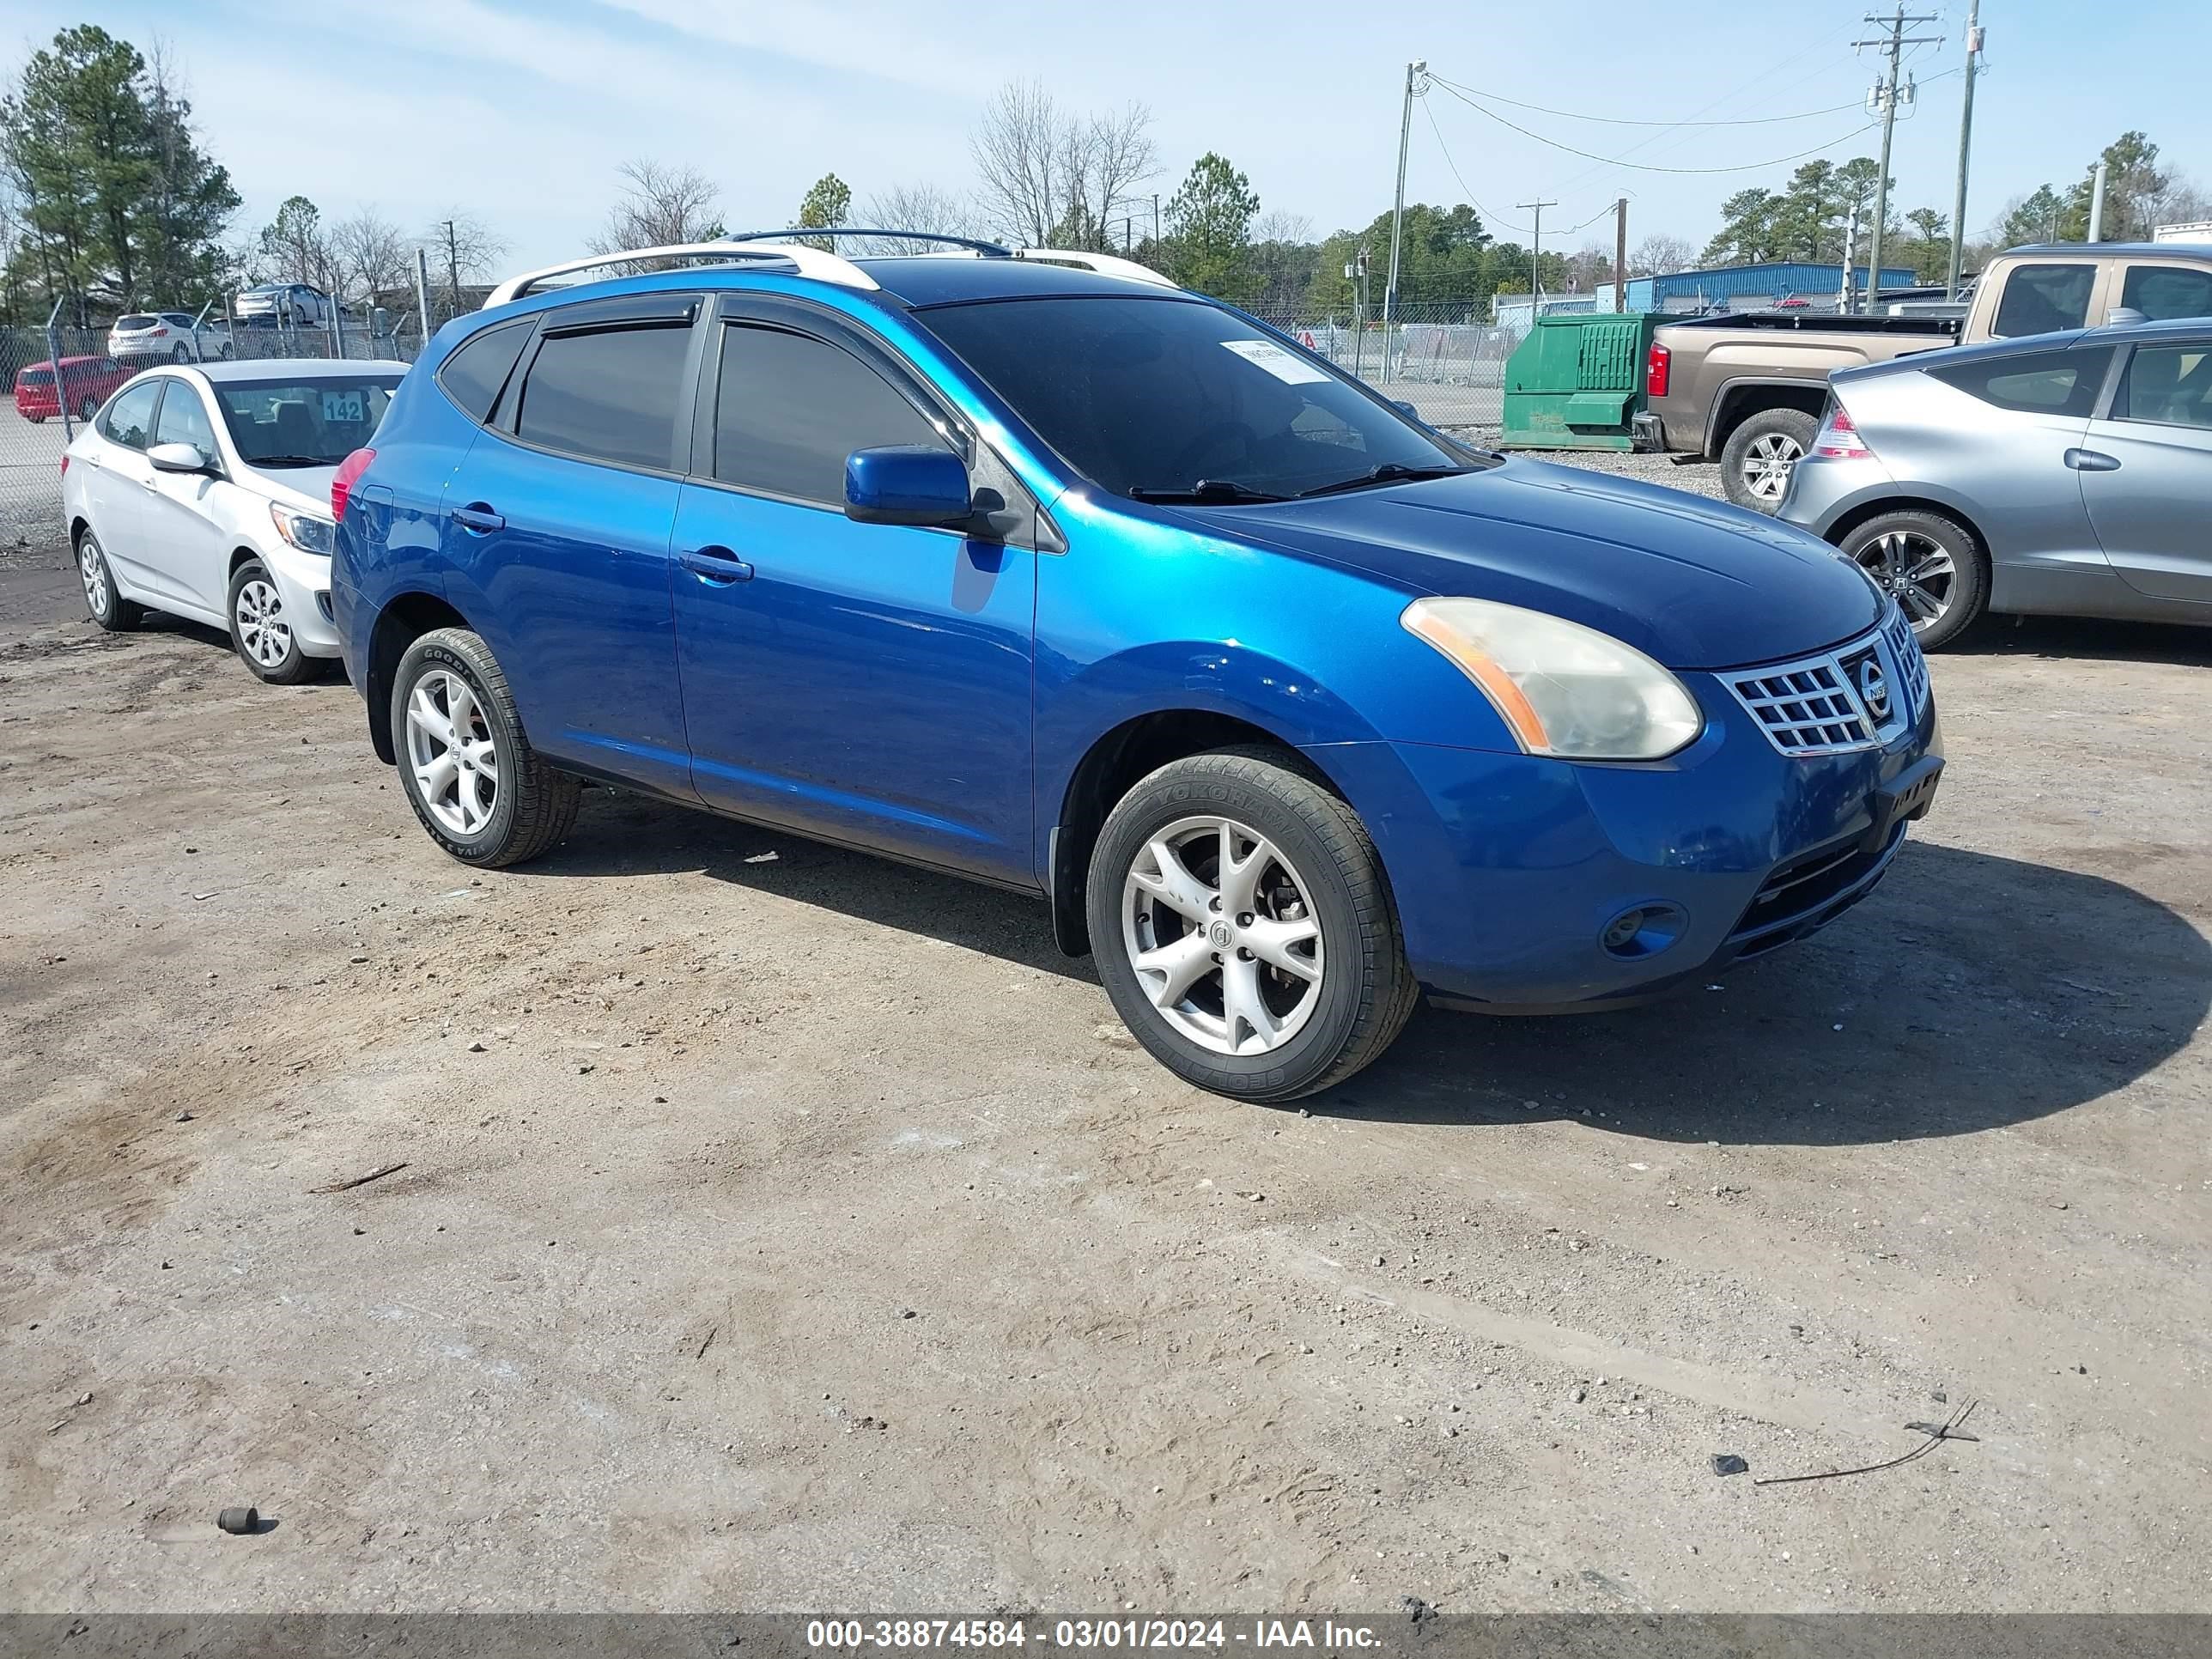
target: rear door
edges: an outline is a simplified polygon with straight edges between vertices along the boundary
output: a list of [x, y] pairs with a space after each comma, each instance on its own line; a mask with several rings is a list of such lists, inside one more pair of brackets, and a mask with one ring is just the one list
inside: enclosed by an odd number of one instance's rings
[[2212, 268], [2200, 262], [2145, 258], [2130, 260], [2120, 268], [2118, 295], [2112, 303], [2138, 311], [2148, 320], [2162, 321], [2212, 316]]
[[143, 453], [150, 443], [166, 378], [158, 376], [134, 384], [111, 401], [94, 422], [98, 442], [83, 459], [94, 463], [94, 475], [86, 481], [85, 495], [90, 522], [112, 567], [125, 583], [142, 593], [160, 597], [174, 597], [161, 574], [150, 503], [155, 474]]
[[510, 683], [532, 744], [560, 764], [689, 799], [691, 795], [671, 600], [670, 541], [691, 435], [690, 407], [702, 302], [696, 294], [652, 294], [557, 307], [545, 313], [489, 422], [454, 471], [444, 493], [441, 547], [452, 573], [452, 601], [482, 627]]
[[[735, 812], [1003, 881], [1032, 882], [1031, 671], [1039, 519], [1034, 503], [1005, 466], [881, 342], [815, 307], [748, 298], [728, 301], [702, 370], [693, 480], [686, 483], [678, 524], [677, 617], [695, 781], [702, 799]], [[962, 530], [857, 523], [843, 514], [844, 460], [856, 448], [919, 443], [949, 447], [967, 459], [981, 512]]]
[[2200, 337], [2169, 337], [2134, 345], [2112, 394], [2110, 407], [2091, 422], [2084, 442], [2088, 470], [2081, 473], [2083, 497], [2107, 558], [2132, 586], [2153, 597], [2212, 605], [2212, 328]]

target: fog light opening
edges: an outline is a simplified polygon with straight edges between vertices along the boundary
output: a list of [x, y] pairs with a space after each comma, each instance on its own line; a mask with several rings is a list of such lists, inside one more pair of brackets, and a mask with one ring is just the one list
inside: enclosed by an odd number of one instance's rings
[[1670, 947], [1680, 939], [1686, 929], [1686, 915], [1676, 906], [1662, 903], [1646, 903], [1622, 910], [1603, 927], [1598, 939], [1602, 950], [1617, 959], [1632, 960], [1651, 957]]

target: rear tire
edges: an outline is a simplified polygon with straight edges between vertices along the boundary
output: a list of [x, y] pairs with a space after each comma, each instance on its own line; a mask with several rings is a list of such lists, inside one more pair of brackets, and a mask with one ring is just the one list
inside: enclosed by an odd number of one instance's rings
[[1794, 465], [1809, 451], [1820, 424], [1815, 416], [1790, 407], [1761, 410], [1747, 418], [1731, 432], [1720, 453], [1723, 487], [1728, 499], [1735, 505], [1770, 515], [1778, 512]]
[[1087, 918], [1099, 975], [1122, 1021], [1158, 1060], [1194, 1085], [1248, 1102], [1290, 1101], [1340, 1083], [1381, 1054], [1401, 1033], [1419, 998], [1393, 902], [1372, 842], [1356, 813], [1291, 750], [1255, 745], [1204, 753], [1170, 763], [1139, 781], [1111, 811], [1100, 833], [1088, 875]]
[[99, 626], [110, 633], [136, 630], [145, 615], [143, 607], [121, 596], [94, 533], [88, 527], [78, 538], [76, 556], [89, 615]]
[[1987, 605], [1990, 574], [1978, 539], [1958, 521], [1938, 513], [1913, 509], [1885, 513], [1856, 526], [1838, 546], [1897, 599], [1924, 651], [1939, 651], [1957, 639], [1983, 615]]
[[547, 764], [529, 744], [505, 676], [481, 636], [463, 629], [442, 629], [426, 633], [408, 647], [394, 677], [390, 719], [403, 787], [425, 830], [453, 857], [479, 867], [505, 867], [538, 857], [565, 838], [575, 822], [580, 794], [580, 781]]

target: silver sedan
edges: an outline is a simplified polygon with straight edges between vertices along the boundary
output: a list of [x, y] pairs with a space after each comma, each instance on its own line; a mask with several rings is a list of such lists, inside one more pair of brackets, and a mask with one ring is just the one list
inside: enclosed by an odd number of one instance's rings
[[1941, 648], [1986, 612], [2057, 614], [2212, 624], [2212, 317], [2038, 336], [1922, 354], [1834, 374], [1824, 424], [1794, 472], [1778, 516], [1827, 538], [1898, 597], [1926, 649]]

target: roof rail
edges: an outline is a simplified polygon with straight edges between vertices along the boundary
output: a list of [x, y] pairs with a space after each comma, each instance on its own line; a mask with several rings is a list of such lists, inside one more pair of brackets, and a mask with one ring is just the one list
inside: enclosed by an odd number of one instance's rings
[[635, 261], [687, 257], [787, 266], [800, 275], [852, 288], [873, 291], [880, 285], [853, 263], [835, 254], [807, 246], [764, 242], [765, 236], [800, 234], [789, 231], [756, 234], [753, 237], [663, 246], [597, 254], [520, 274], [495, 286], [484, 301], [484, 309], [523, 298], [551, 277]]
[[1043, 263], [1067, 264], [1091, 270], [1100, 274], [1141, 282], [1152, 285], [1179, 289], [1179, 285], [1161, 273], [1135, 261], [1118, 256], [1085, 251], [1024, 247], [1011, 251], [1015, 258]]
[[810, 238], [870, 237], [903, 241], [943, 244], [986, 257], [1012, 257], [1015, 251], [994, 241], [962, 235], [892, 228], [798, 227], [772, 230], [732, 234], [723, 239], [735, 243]]

